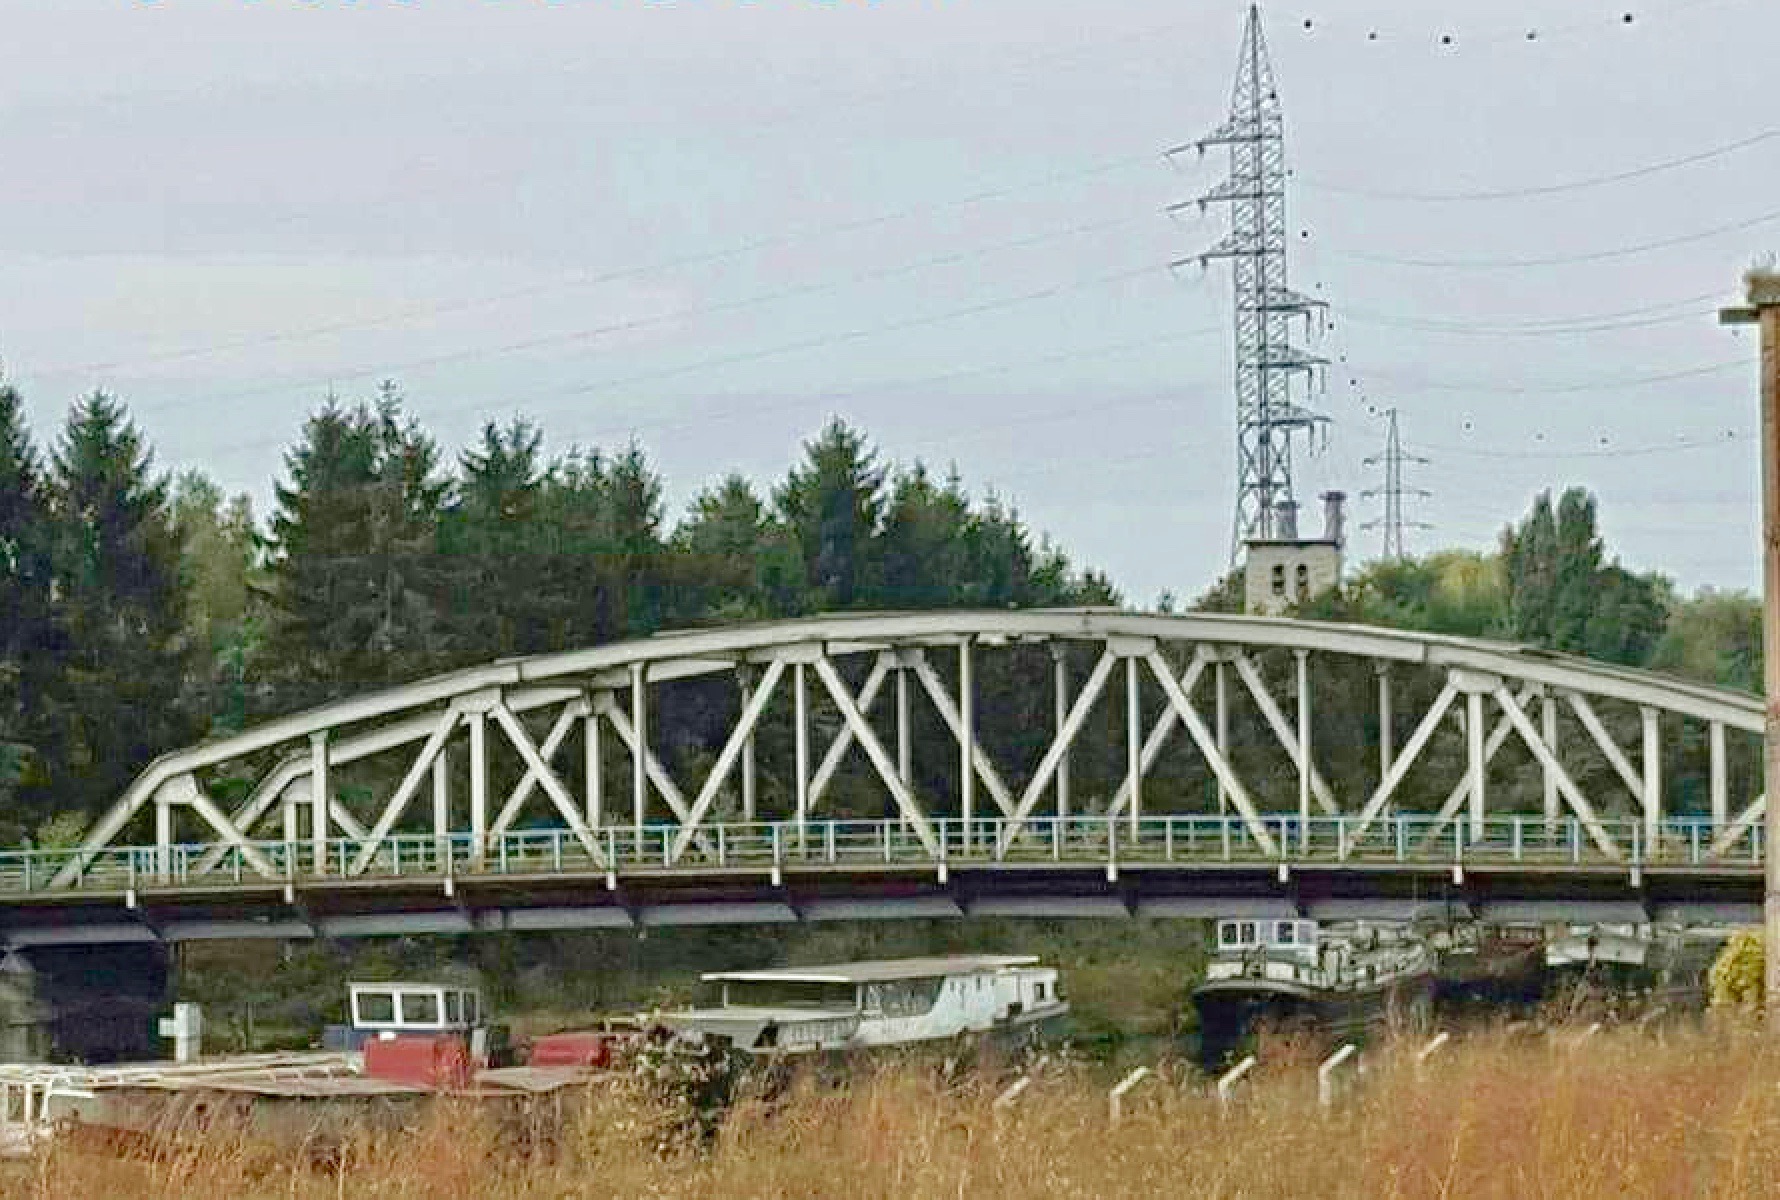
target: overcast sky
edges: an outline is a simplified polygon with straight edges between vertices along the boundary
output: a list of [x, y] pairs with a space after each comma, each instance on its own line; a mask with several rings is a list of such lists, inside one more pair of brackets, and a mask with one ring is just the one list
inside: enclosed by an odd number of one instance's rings
[[[1160, 151], [1211, 129], [1227, 109], [1245, 5], [1228, 0], [704, 0], [0, 0], [0, 356], [46, 438], [73, 396], [101, 386], [128, 400], [166, 467], [196, 466], [264, 505], [284, 449], [328, 388], [354, 398], [390, 376], [450, 452], [489, 418], [534, 417], [557, 449], [641, 439], [668, 478], [672, 511], [728, 468], [773, 480], [831, 412], [867, 428], [891, 461], [956, 462], [974, 492], [993, 487], [1082, 562], [1106, 568], [1134, 602], [1199, 592], [1226, 566], [1234, 483], [1229, 274], [1165, 268], [1220, 237], [1225, 216], [1160, 214], [1223, 177], [1223, 154], [1164, 163]], [[1436, 528], [1410, 534], [1411, 548], [1485, 547], [1540, 488], [1586, 483], [1599, 494], [1610, 542], [1630, 565], [1667, 572], [1686, 588], [1755, 586], [1758, 477], [1753, 339], [1715, 325], [1751, 258], [1780, 242], [1780, 128], [1771, 85], [1780, 7], [1766, 0], [1327, 1], [1263, 9], [1287, 121], [1294, 286], [1330, 300], [1327, 454], [1300, 463], [1299, 495], [1376, 483], [1360, 462], [1383, 441], [1374, 408], [1399, 407], [1407, 441], [1435, 461], [1410, 476], [1434, 494], [1409, 510]], [[1355, 558], [1376, 553], [1376, 534], [1355, 533]]]

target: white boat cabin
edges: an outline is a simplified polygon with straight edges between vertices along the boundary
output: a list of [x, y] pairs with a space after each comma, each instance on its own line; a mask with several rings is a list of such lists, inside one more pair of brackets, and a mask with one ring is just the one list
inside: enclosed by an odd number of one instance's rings
[[1327, 925], [1301, 918], [1242, 918], [1219, 920], [1214, 954], [1206, 970], [1206, 983], [1215, 987], [1239, 983], [1277, 984], [1324, 990], [1368, 988], [1400, 978], [1422, 974], [1431, 969], [1432, 953], [1424, 943], [1404, 927], [1353, 921]]
[[382, 1038], [413, 1034], [473, 1031], [481, 1022], [484, 1010], [479, 990], [449, 985], [399, 982], [348, 983], [351, 1027], [355, 1030]]
[[665, 1019], [676, 1028], [730, 1038], [740, 1048], [763, 1053], [896, 1045], [1029, 1024], [1067, 1013], [1057, 972], [1030, 956], [963, 955], [714, 973], [701, 977], [720, 991], [720, 1006], [672, 1015]]

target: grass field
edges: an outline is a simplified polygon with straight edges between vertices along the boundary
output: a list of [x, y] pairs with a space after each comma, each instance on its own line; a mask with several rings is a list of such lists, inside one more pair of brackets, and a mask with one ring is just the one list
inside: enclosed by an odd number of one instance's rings
[[659, 1147], [668, 1111], [625, 1081], [590, 1089], [554, 1146], [531, 1150], [460, 1103], [440, 1103], [411, 1130], [358, 1135], [333, 1156], [219, 1130], [199, 1144], [134, 1161], [58, 1147], [3, 1178], [8, 1196], [239, 1199], [251, 1197], [550, 1197], [1048, 1197], [1764, 1197], [1780, 1195], [1780, 1043], [1741, 1025], [1718, 1023], [1666, 1032], [1553, 1030], [1473, 1033], [1418, 1067], [1408, 1043], [1376, 1048], [1330, 1109], [1317, 1102], [1314, 1062], [1290, 1044], [1271, 1046], [1269, 1059], [1224, 1112], [1201, 1080], [1173, 1071], [1133, 1092], [1121, 1123], [1108, 1120], [1105, 1079], [1087, 1069], [1052, 1067], [1001, 1111], [992, 1103], [1005, 1078], [944, 1082], [931, 1068], [891, 1064], [857, 1077], [846, 1088], [802, 1083], [775, 1101], [741, 1103], [709, 1147]]

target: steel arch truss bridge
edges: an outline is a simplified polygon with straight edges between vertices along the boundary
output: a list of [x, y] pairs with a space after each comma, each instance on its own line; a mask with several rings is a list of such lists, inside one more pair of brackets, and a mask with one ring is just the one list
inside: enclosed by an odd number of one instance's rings
[[[311, 934], [978, 912], [1211, 912], [1431, 899], [1592, 905], [1591, 913], [1747, 907], [1760, 878], [1759, 698], [1506, 645], [1335, 624], [1243, 617], [1072, 610], [843, 615], [684, 633], [480, 667], [338, 702], [161, 757], [132, 784], [76, 849], [0, 854], [0, 918], [10, 941], [118, 938], [120, 914], [157, 937]], [[1514, 882], [1486, 896], [1475, 889], [1490, 878]]]

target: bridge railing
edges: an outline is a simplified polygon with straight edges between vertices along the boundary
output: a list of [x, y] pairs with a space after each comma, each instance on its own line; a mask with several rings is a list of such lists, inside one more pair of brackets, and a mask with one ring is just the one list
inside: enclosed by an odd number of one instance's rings
[[[901, 819], [711, 824], [676, 857], [678, 825], [598, 828], [586, 841], [566, 828], [507, 831], [478, 846], [471, 835], [404, 834], [383, 839], [360, 866], [366, 843], [346, 838], [329, 840], [319, 865], [312, 844], [268, 841], [216, 846], [200, 843], [101, 850], [81, 867], [70, 890], [115, 893], [344, 878], [419, 879], [827, 868], [860, 870], [905, 867], [1092, 865], [1197, 866], [1274, 864], [1363, 867], [1394, 863], [1550, 867], [1606, 865], [1692, 867], [1761, 863], [1763, 831], [1756, 825], [1720, 846], [1706, 818], [1675, 818], [1657, 823], [1653, 841], [1643, 820], [1610, 820], [1600, 823], [1616, 852], [1610, 854], [1579, 820], [1532, 815], [1491, 817], [1480, 828], [1417, 814], [1395, 814], [1362, 826], [1351, 816], [1265, 816], [1258, 830], [1239, 816], [1034, 817], [1016, 826], [1000, 819], [930, 821], [937, 856], [914, 826]], [[56, 873], [74, 857], [70, 850], [0, 851], [0, 895], [47, 892]]]

